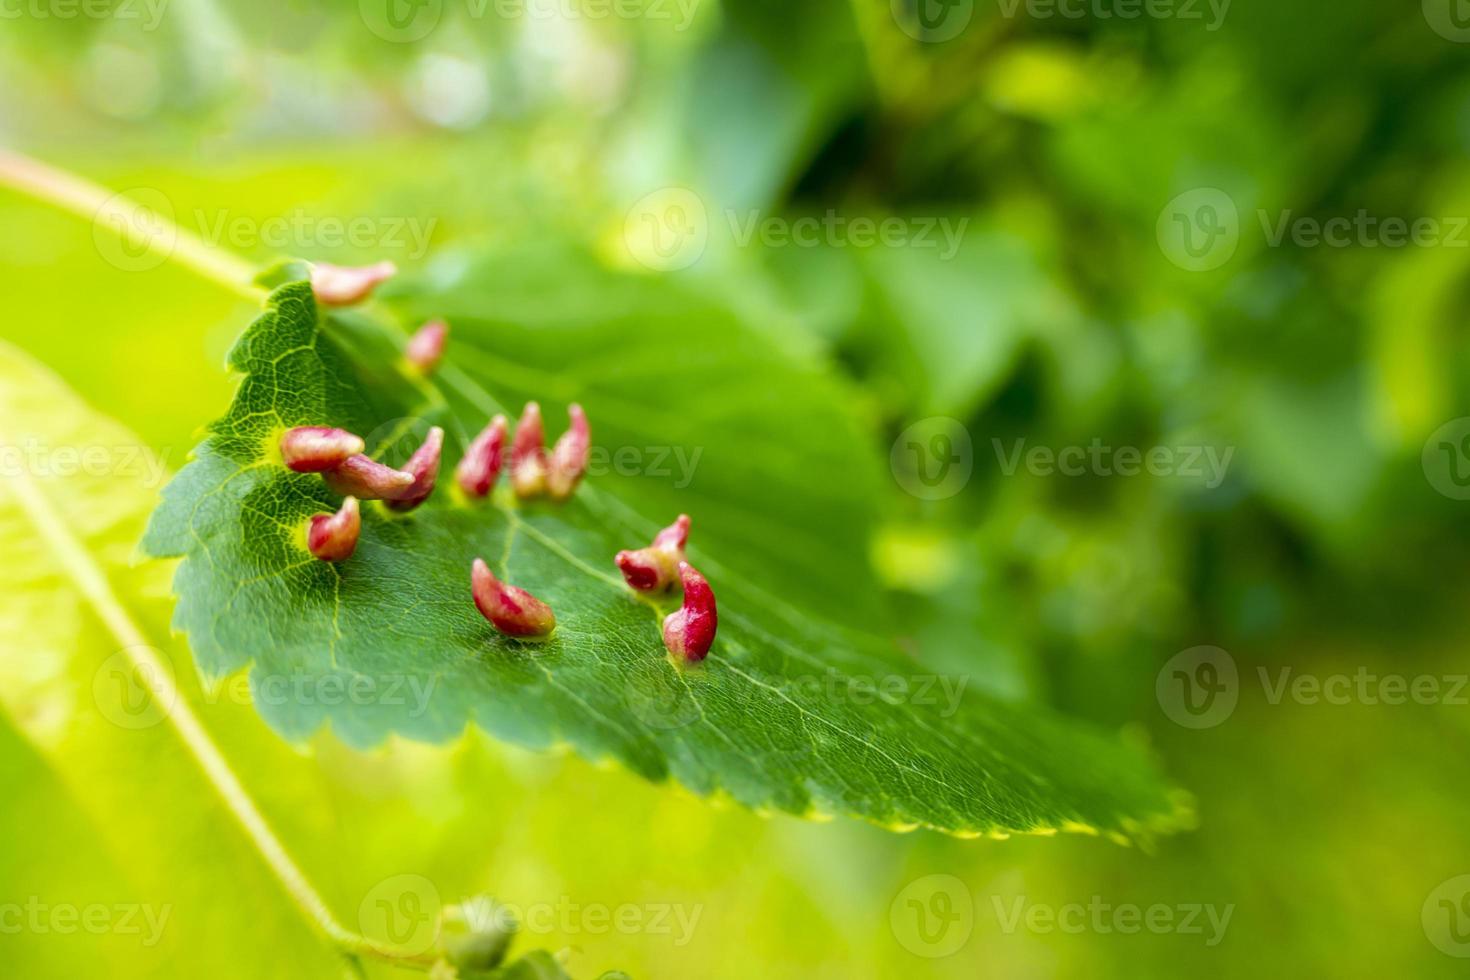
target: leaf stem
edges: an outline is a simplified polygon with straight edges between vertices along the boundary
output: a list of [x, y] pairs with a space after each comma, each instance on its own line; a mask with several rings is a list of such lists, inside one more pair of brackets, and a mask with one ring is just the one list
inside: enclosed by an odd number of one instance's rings
[[119, 237], [130, 247], [142, 249], [185, 266], [196, 273], [240, 295], [256, 301], [262, 292], [253, 282], [254, 268], [249, 262], [210, 243], [177, 224], [169, 212], [133, 200], [86, 179], [11, 150], [0, 148], [0, 184], [91, 222], [95, 232], [100, 226], [107, 235]]

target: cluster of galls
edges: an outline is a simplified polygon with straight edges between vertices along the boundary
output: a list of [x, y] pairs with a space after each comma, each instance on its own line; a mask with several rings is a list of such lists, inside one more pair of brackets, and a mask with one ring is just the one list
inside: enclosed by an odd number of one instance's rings
[[[395, 511], [411, 511], [429, 498], [436, 486], [444, 437], [443, 429], [434, 426], [401, 470], [366, 457], [364, 439], [337, 427], [307, 426], [287, 430], [279, 444], [285, 465], [296, 472], [321, 473], [327, 485], [345, 498], [339, 512], [311, 516], [307, 529], [307, 546], [312, 555], [326, 562], [344, 561], [354, 553], [361, 529], [360, 499], [378, 499]], [[712, 644], [718, 624], [714, 597], [707, 580], [684, 558], [691, 520], [684, 514], [657, 534], [649, 547], [617, 553], [616, 562], [630, 588], [644, 594], [669, 593], [677, 583], [683, 589], [683, 606], [663, 619], [663, 640], [669, 652], [686, 661], [702, 661]], [[586, 470], [590, 448], [590, 430], [585, 413], [578, 403], [568, 406], [569, 427], [548, 453], [539, 404], [527, 403], [516, 426], [509, 454], [509, 483], [521, 501], [546, 496], [560, 503], [572, 495]], [[537, 639], [549, 636], [557, 624], [551, 607], [525, 590], [498, 580], [484, 561], [476, 557], [471, 569], [471, 590], [476, 607], [497, 630], [514, 638]], [[490, 495], [504, 466], [508, 420], [497, 414], [469, 445], [455, 472], [457, 487], [471, 500]], [[395, 271], [390, 262], [358, 269], [319, 265], [313, 269], [312, 284], [317, 300], [328, 306], [356, 303]], [[443, 357], [449, 329], [441, 320], [425, 324], [410, 340], [404, 354], [411, 368], [428, 375]]]
[[[664, 618], [662, 635], [667, 651], [687, 662], [703, 660], [710, 650], [717, 630], [717, 613], [714, 595], [706, 579], [685, 559], [684, 550], [690, 527], [690, 517], [681, 514], [673, 524], [658, 533], [649, 548], [619, 552], [615, 560], [630, 588], [649, 594], [668, 593], [677, 583], [683, 589], [682, 607]], [[549, 635], [556, 625], [552, 608], [526, 591], [498, 580], [483, 560], [475, 559], [472, 569], [472, 593], [478, 610], [501, 632], [517, 638], [537, 638]]]
[[[281, 437], [280, 450], [287, 467], [297, 472], [320, 473], [328, 487], [346, 498], [338, 515], [315, 515], [308, 541], [312, 553], [323, 560], [340, 561], [352, 554], [361, 522], [356, 517], [358, 500], [377, 499], [394, 511], [410, 512], [428, 499], [436, 487], [445, 436], [442, 428], [432, 427], [421, 445], [399, 470], [376, 461], [363, 453], [365, 445], [361, 437], [340, 428], [309, 426], [290, 429]], [[546, 495], [560, 502], [571, 496], [585, 471], [591, 437], [585, 414], [579, 405], [570, 405], [571, 426], [549, 453], [545, 450], [539, 405], [531, 401], [524, 410], [510, 453], [510, 481], [515, 494], [523, 500]], [[505, 416], [498, 414], [471, 443], [456, 470], [456, 482], [467, 497], [478, 499], [490, 495], [501, 471], [508, 425]]]
[[717, 612], [713, 593], [705, 577], [686, 560], [684, 552], [690, 529], [689, 515], [680, 514], [674, 523], [657, 533], [650, 546], [633, 551], [620, 551], [614, 558], [628, 585], [639, 592], [663, 594], [678, 584], [684, 589], [682, 607], [664, 618], [662, 632], [665, 645], [670, 652], [689, 661], [703, 660], [713, 643], [717, 627]]

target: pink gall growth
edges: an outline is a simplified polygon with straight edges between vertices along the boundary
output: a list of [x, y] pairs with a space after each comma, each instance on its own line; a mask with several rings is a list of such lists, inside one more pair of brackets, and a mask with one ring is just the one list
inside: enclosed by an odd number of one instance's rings
[[354, 496], [360, 499], [386, 499], [401, 495], [415, 483], [415, 475], [391, 468], [360, 454], [351, 457], [334, 469], [323, 472], [323, 478], [328, 487], [340, 494]]
[[381, 283], [396, 274], [397, 268], [392, 261], [382, 261], [369, 266], [347, 267], [323, 263], [314, 264], [311, 271], [311, 286], [317, 302], [326, 306], [346, 306], [361, 302]]
[[421, 373], [426, 375], [432, 372], [442, 358], [446, 347], [449, 328], [443, 320], [433, 320], [423, 325], [412, 337], [406, 347], [405, 355], [410, 364]]
[[507, 418], [503, 415], [497, 414], [469, 445], [456, 470], [456, 479], [460, 487], [467, 496], [478, 499], [487, 496], [493, 488], [502, 467], [507, 429]]
[[679, 565], [683, 560], [690, 528], [690, 519], [687, 514], [681, 514], [674, 523], [658, 532], [649, 548], [619, 551], [615, 560], [629, 586], [640, 592], [660, 592], [671, 588], [678, 576]]
[[517, 497], [523, 500], [539, 496], [546, 491], [547, 462], [544, 444], [544, 432], [540, 408], [538, 402], [532, 401], [527, 403], [517, 424], [511, 450], [510, 469], [511, 485]]
[[351, 457], [363, 452], [365, 445], [363, 439], [343, 429], [323, 426], [305, 426], [293, 428], [284, 433], [279, 444], [281, 455], [287, 467], [296, 472], [321, 472], [338, 467]]
[[526, 591], [502, 582], [496, 578], [483, 560], [475, 558], [472, 568], [472, 591], [475, 604], [484, 617], [499, 631], [509, 636], [521, 638], [544, 637], [553, 631], [556, 624], [554, 614], [549, 606]]
[[686, 561], [679, 563], [678, 570], [684, 587], [683, 606], [663, 619], [663, 641], [669, 652], [687, 662], [696, 662], [704, 659], [711, 647], [717, 630], [717, 615], [714, 595], [706, 579]]
[[436, 426], [430, 429], [423, 443], [404, 464], [403, 471], [413, 476], [413, 483], [403, 490], [388, 497], [387, 507], [400, 511], [410, 511], [424, 502], [435, 488], [441, 459], [444, 433], [442, 428]]
[[579, 404], [573, 402], [568, 408], [569, 428], [557, 441], [551, 453], [546, 479], [548, 493], [554, 500], [563, 501], [571, 496], [586, 470], [590, 448], [590, 430], [585, 412]]
[[354, 552], [359, 538], [361, 525], [359, 502], [354, 496], [348, 496], [335, 514], [318, 514], [311, 517], [307, 533], [308, 548], [313, 556], [323, 561], [336, 562], [349, 558]]

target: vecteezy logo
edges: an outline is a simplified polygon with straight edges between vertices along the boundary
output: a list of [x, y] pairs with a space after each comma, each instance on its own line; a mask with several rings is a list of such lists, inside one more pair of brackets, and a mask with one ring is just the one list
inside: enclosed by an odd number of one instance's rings
[[954, 954], [968, 942], [974, 927], [974, 909], [972, 895], [962, 881], [953, 875], [935, 874], [920, 878], [908, 884], [896, 897], [890, 907], [890, 926], [898, 942], [910, 952], [926, 958], [940, 958]]
[[1421, 922], [1426, 936], [1433, 945], [1446, 955], [1462, 958], [1470, 958], [1470, 873], [1449, 879], [1435, 888], [1426, 899], [1421, 910]]
[[156, 188], [139, 187], [129, 189], [109, 197], [94, 214], [93, 223], [94, 244], [103, 259], [117, 268], [126, 271], [144, 271], [157, 267], [169, 258], [177, 242], [177, 228], [170, 199]]
[[358, 0], [360, 18], [372, 33], [385, 40], [398, 43], [412, 43], [423, 39], [436, 28], [442, 16], [444, 0]]
[[893, 444], [890, 455], [890, 466], [896, 480], [905, 491], [921, 499], [936, 500], [948, 498], [958, 493], [968, 482], [973, 470], [973, 445], [967, 429], [958, 421], [950, 417], [936, 416], [918, 421], [903, 430]]
[[1470, 417], [1461, 417], [1441, 425], [1427, 440], [1422, 451], [1421, 462], [1427, 481], [1440, 494], [1455, 500], [1470, 500]]
[[1470, 43], [1470, 3], [1465, 0], [1422, 0], [1422, 11], [1426, 21], [1435, 32], [1448, 40], [1459, 43]]
[[644, 196], [629, 210], [624, 223], [624, 241], [629, 252], [638, 263], [656, 271], [673, 271], [691, 266], [703, 255], [708, 239], [708, 217], [703, 201], [693, 191], [683, 188], [664, 188]]
[[1197, 188], [1174, 197], [1161, 211], [1156, 224], [1156, 238], [1165, 257], [1178, 266], [1189, 271], [1206, 271], [1217, 268], [1226, 263], [1236, 251], [1239, 235], [1238, 213], [1233, 200], [1223, 191], [1216, 188]]
[[442, 906], [439, 894], [432, 882], [420, 875], [402, 874], [381, 881], [364, 897], [359, 907], [359, 923], [365, 936], [387, 943], [408, 955], [417, 955], [428, 951], [437, 940]]
[[927, 43], [936, 43], [950, 40], [957, 36], [969, 25], [974, 13], [974, 0], [890, 0], [891, 15], [902, 31], [915, 40]]
[[[92, 685], [93, 699], [103, 717], [119, 727], [132, 730], [146, 729], [162, 722], [173, 708], [172, 700], [177, 691], [170, 670], [169, 662], [162, 653], [151, 647], [121, 649], [105, 660], [94, 674]], [[134, 654], [138, 651], [145, 651], [153, 655], [141, 659]]]
[[1175, 723], [1187, 728], [1200, 729], [1216, 726], [1227, 720], [1236, 708], [1239, 695], [1238, 672], [1233, 658], [1223, 649], [1212, 646], [1197, 646], [1178, 653], [1163, 666], [1156, 678], [1156, 696], [1162, 710]]

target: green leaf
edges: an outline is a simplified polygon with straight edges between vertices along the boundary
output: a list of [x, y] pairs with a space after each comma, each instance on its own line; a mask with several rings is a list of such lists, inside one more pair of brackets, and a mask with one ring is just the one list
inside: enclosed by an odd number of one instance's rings
[[769, 208], [838, 123], [863, 98], [866, 66], [851, 7], [821, 0], [797, 8], [783, 4], [742, 2], [723, 5], [724, 28], [712, 37], [682, 79], [680, 97], [687, 101], [682, 135], [689, 141], [694, 171], [713, 199], [731, 208]]
[[[401, 334], [360, 315], [320, 316], [305, 282], [278, 288], [230, 356], [243, 378], [236, 400], [165, 494], [144, 542], [153, 555], [184, 557], [176, 578], [177, 618], [206, 674], [221, 675], [252, 665], [251, 684], [258, 691], [361, 689], [360, 697], [263, 697], [258, 709], [283, 735], [299, 740], [326, 723], [351, 744], [374, 744], [392, 734], [445, 741], [473, 723], [502, 739], [535, 747], [568, 744], [589, 759], [612, 758], [651, 780], [672, 776], [701, 795], [725, 794], [753, 808], [811, 815], [848, 814], [894, 828], [924, 826], [964, 835], [1086, 830], [1124, 837], [1174, 828], [1186, 813], [1140, 752], [1036, 710], [1004, 704], [965, 690], [962, 678], [935, 679], [887, 644], [769, 588], [789, 578], [743, 574], [735, 566], [759, 548], [774, 561], [801, 561], [807, 540], [768, 539], [758, 517], [743, 526], [739, 496], [768, 490], [732, 475], [724, 510], [708, 485], [668, 497], [634, 486], [592, 478], [567, 505], [463, 502], [446, 487], [406, 517], [368, 507], [357, 554], [338, 566], [312, 560], [300, 533], [308, 516], [336, 505], [320, 478], [285, 471], [272, 449], [283, 427], [326, 422], [369, 434], [369, 453], [400, 459], [428, 423], [447, 428], [446, 471], [491, 412], [521, 407], [489, 393], [502, 382], [518, 392], [509, 358], [524, 353], [507, 338], [560, 352], [574, 365], [595, 361], [602, 384], [577, 390], [593, 419], [594, 438], [671, 426], [680, 438], [701, 439], [694, 422], [768, 467], [751, 466], [747, 481], [799, 463], [790, 448], [828, 435], [801, 423], [811, 393], [770, 382], [797, 371], [775, 345], [731, 317], [702, 334], [691, 316], [680, 338], [658, 317], [630, 330], [643, 311], [615, 291], [596, 304], [548, 291], [544, 303], [563, 315], [517, 326], [515, 301], [481, 313], [451, 307], [452, 351], [431, 385], [399, 371]], [[679, 508], [695, 517], [691, 559], [709, 578], [720, 602], [720, 634], [704, 665], [678, 670], [666, 657], [659, 635], [660, 611], [626, 590], [611, 560], [617, 549], [642, 545]], [[543, 645], [511, 642], [495, 633], [470, 603], [468, 570], [475, 556], [555, 607], [559, 630]], [[780, 491], [815, 512], [832, 486], [822, 471], [788, 476]], [[521, 377], [519, 387], [545, 380], [547, 402], [571, 395], [576, 381], [548, 373]], [[395, 687], [430, 692], [422, 703], [373, 695]], [[640, 390], [637, 413], [609, 393]], [[709, 351], [733, 351], [738, 367], [727, 369]], [[639, 510], [603, 488], [606, 482], [629, 494]]]
[[965, 417], [988, 399], [1014, 368], [1026, 343], [1038, 332], [1037, 327], [1068, 318], [1069, 311], [1027, 243], [1002, 231], [969, 227], [967, 218], [945, 218], [935, 233], [935, 248], [874, 248], [861, 253], [883, 315], [877, 341], [885, 369], [900, 374], [904, 391], [914, 398], [913, 412]]

